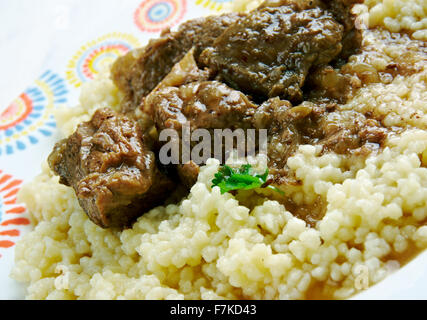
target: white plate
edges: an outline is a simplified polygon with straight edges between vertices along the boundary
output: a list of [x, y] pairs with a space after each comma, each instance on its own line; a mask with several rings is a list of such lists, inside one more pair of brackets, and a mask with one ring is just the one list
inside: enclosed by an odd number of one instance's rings
[[[0, 2], [0, 18], [9, 28], [0, 28], [0, 43], [7, 43], [6, 51], [2, 49], [0, 67], [3, 71], [0, 81], [1, 90], [0, 101], [0, 293], [0, 299], [24, 299], [25, 287], [8, 277], [13, 264], [14, 245], [31, 227], [23, 206], [14, 202], [16, 192], [22, 184], [32, 179], [40, 170], [40, 165], [49, 153], [57, 138], [52, 110], [62, 104], [75, 105], [80, 91], [78, 87], [96, 74], [101, 64], [110, 62], [117, 52], [122, 52], [141, 45], [158, 35], [160, 29], [169, 25], [173, 26], [185, 20], [199, 16], [218, 12], [222, 3], [231, 0], [128, 0], [124, 1], [114, 0], [64, 0], [56, 1], [54, 6], [50, 0]], [[427, 299], [427, 251], [401, 269], [379, 284], [358, 295], [354, 299]], [[14, 96], [18, 96], [12, 104], [8, 103]], [[145, 14], [147, 9], [151, 9], [150, 14]], [[24, 90], [23, 81], [28, 84]]]

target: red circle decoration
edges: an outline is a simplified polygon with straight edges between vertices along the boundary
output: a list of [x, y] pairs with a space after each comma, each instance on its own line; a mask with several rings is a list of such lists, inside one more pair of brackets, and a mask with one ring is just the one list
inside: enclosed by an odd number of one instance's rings
[[134, 17], [135, 24], [137, 25], [140, 30], [150, 32], [158, 32], [168, 27], [172, 27], [182, 20], [186, 12], [187, 8], [186, 0], [144, 0], [139, 6], [135, 12]]
[[0, 170], [0, 252], [11, 248], [15, 245], [16, 241], [20, 237], [21, 233], [20, 227], [25, 226], [30, 224], [30, 220], [25, 216], [26, 208], [22, 205], [17, 203], [17, 194], [22, 184], [22, 180], [15, 179], [11, 174], [7, 174]]
[[9, 105], [9, 107], [0, 114], [0, 130], [6, 130], [16, 125], [26, 119], [28, 115], [32, 112], [33, 108], [33, 103], [30, 97], [25, 93], [23, 93]]

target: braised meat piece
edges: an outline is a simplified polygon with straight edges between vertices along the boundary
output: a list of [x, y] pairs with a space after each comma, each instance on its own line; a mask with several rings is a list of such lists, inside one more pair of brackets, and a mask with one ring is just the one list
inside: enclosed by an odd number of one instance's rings
[[146, 103], [149, 105], [154, 105], [154, 121], [159, 129], [173, 128], [180, 131], [184, 123], [189, 122], [191, 130], [199, 128], [209, 129], [222, 128], [248, 128], [250, 123], [250, 119], [256, 109], [256, 105], [251, 102], [243, 93], [232, 89], [222, 83], [215, 81], [203, 81], [192, 83], [178, 87], [168, 87], [160, 90], [154, 94], [148, 97]]
[[301, 102], [303, 95], [301, 88], [311, 67], [318, 65], [327, 64], [341, 53], [344, 27], [336, 21], [328, 11], [318, 8], [296, 11], [293, 6], [281, 6], [260, 8], [241, 18], [216, 39], [212, 47], [207, 49], [201, 54], [200, 61], [218, 73], [219, 78], [234, 88], [261, 98], [278, 96], [296, 102]]
[[218, 36], [229, 26], [237, 20], [240, 16], [239, 14], [231, 13], [221, 15], [195, 19], [182, 24], [176, 32], [172, 32], [168, 29], [163, 31], [159, 39], [151, 40], [145, 48], [136, 52], [130, 52], [126, 56], [119, 58], [112, 68], [112, 78], [120, 90], [124, 93], [125, 97], [122, 103], [122, 109], [125, 113], [131, 111], [138, 107], [142, 98], [152, 91], [157, 85], [171, 70], [174, 65], [180, 61], [192, 47], [196, 48], [194, 53], [196, 61], [203, 49], [211, 45]]
[[[145, 103], [146, 108], [152, 111], [154, 121], [158, 130], [167, 129], [174, 129], [181, 135], [183, 126], [188, 124], [190, 132], [200, 128], [211, 130], [216, 129], [229, 129], [233, 130], [237, 128], [247, 129], [251, 127], [251, 117], [253, 116], [257, 106], [250, 101], [243, 93], [232, 89], [222, 83], [215, 81], [201, 81], [191, 83], [178, 87], [166, 87], [154, 92], [147, 97]], [[178, 166], [178, 172], [183, 181], [187, 186], [191, 187], [197, 179], [198, 171], [198, 166], [191, 162]]]
[[356, 3], [357, 4], [363, 3], [363, 0], [332, 0], [334, 1], [322, 0], [325, 4], [328, 11], [332, 13], [336, 21], [337, 21], [344, 26], [344, 33], [342, 43], [343, 47], [342, 51], [338, 57], [338, 64], [344, 64], [350, 56], [358, 52], [361, 46], [362, 36], [361, 29], [356, 27], [355, 23], [356, 17], [351, 11]]
[[298, 145], [303, 143], [303, 137], [298, 129], [294, 127], [297, 121], [303, 124], [303, 128], [314, 127], [308, 116], [311, 110], [304, 108], [293, 108], [291, 103], [285, 100], [281, 100], [277, 97], [268, 100], [259, 106], [252, 120], [254, 127], [258, 129], [268, 129], [268, 145], [267, 154], [269, 158], [269, 166], [270, 172], [273, 167], [281, 168], [285, 166], [287, 160], [297, 149]]
[[358, 89], [362, 87], [362, 82], [358, 76], [342, 72], [343, 70], [339, 69], [335, 69], [331, 66], [323, 66], [316, 68], [310, 72], [304, 87], [305, 99], [311, 101], [315, 101], [319, 102], [326, 101], [334, 101], [338, 103], [346, 103], [354, 94]]
[[156, 87], [151, 93], [152, 95], [158, 89], [171, 86], [176, 87], [193, 82], [199, 81], [203, 81], [208, 80], [209, 76], [209, 71], [200, 69], [197, 64], [194, 57], [195, 49], [194, 47], [188, 51], [184, 57], [177, 63], [173, 67], [168, 75], [166, 75], [160, 83]]
[[194, 58], [194, 47], [183, 57], [183, 59], [174, 65], [170, 73], [164, 77], [162, 81], [151, 92], [147, 97], [143, 98], [139, 108], [135, 110], [133, 118], [137, 119], [139, 126], [143, 131], [145, 140], [151, 148], [151, 149], [156, 151], [159, 149], [160, 145], [158, 141], [158, 132], [152, 117], [157, 104], [150, 103], [146, 103], [147, 100], [152, 101], [154, 97], [160, 89], [168, 87], [179, 87], [185, 84], [198, 81], [204, 81], [208, 80], [209, 74], [208, 70], [200, 70]]
[[135, 122], [122, 115], [117, 114], [110, 109], [106, 108], [97, 111], [89, 122], [81, 123], [74, 134], [58, 143], [49, 157], [49, 164], [51, 168], [60, 178], [60, 183], [73, 187], [75, 191], [80, 204], [91, 220], [101, 227], [123, 227], [128, 226], [148, 210], [162, 203], [174, 188], [175, 184], [166, 174], [160, 171], [156, 164], [155, 155], [145, 146], [139, 129]]
[[355, 28], [354, 22], [356, 17], [351, 12], [355, 4], [359, 4], [363, 3], [363, 0], [322, 0], [327, 10], [332, 13], [335, 19], [345, 27], [345, 32], [349, 32]]
[[266, 0], [257, 8], [275, 7], [288, 6], [292, 7], [294, 11], [299, 11], [316, 8], [319, 7], [324, 7], [324, 4], [322, 0]]
[[[279, 185], [300, 183], [287, 165], [288, 159], [296, 153], [300, 145], [321, 145], [323, 152], [352, 155], [365, 155], [379, 148], [392, 129], [382, 127], [380, 122], [358, 112], [340, 109], [339, 104], [345, 103], [366, 81], [362, 57], [355, 55], [349, 59], [360, 47], [361, 34], [355, 25], [355, 16], [351, 13], [352, 6], [363, 0], [267, 0], [258, 8], [247, 14], [227, 14], [196, 19], [184, 23], [174, 32], [166, 29], [158, 39], [150, 41], [147, 46], [133, 51], [118, 59], [112, 67], [111, 76], [123, 97], [120, 114], [107, 108], [96, 111], [91, 120], [79, 125], [75, 133], [57, 144], [48, 159], [50, 167], [60, 178], [60, 183], [73, 187], [80, 204], [91, 220], [102, 227], [127, 227], [146, 211], [171, 199], [170, 195], [177, 185], [189, 188], [196, 182], [200, 169], [192, 154], [196, 150], [200, 163], [220, 152], [222, 159], [226, 159], [232, 148], [240, 149], [249, 145], [235, 140], [218, 142], [215, 129], [226, 129], [234, 138], [236, 130], [245, 135], [244, 129], [266, 129], [269, 176], [268, 183]], [[285, 199], [287, 209], [314, 224], [325, 211], [297, 205]], [[171, 154], [165, 155], [164, 148], [166, 144], [177, 147]], [[210, 144], [208, 152], [198, 144], [207, 140]], [[165, 141], [164, 129], [172, 129], [173, 137], [167, 136]], [[389, 65], [385, 71], [399, 69], [397, 65]], [[324, 209], [321, 198], [314, 205]], [[180, 183], [176, 185], [171, 176], [179, 178]], [[252, 148], [260, 149], [260, 144], [254, 144]], [[173, 160], [170, 165], [162, 160]]]
[[329, 150], [339, 154], [347, 154], [369, 144], [375, 144], [377, 149], [386, 138], [389, 130], [381, 126], [380, 122], [374, 119], [370, 119], [358, 112], [350, 110], [346, 110], [344, 111], [337, 111], [324, 114], [319, 123], [319, 130], [321, 130], [322, 139], [318, 142], [323, 145], [324, 150]]
[[316, 8], [321, 8], [331, 13], [336, 21], [343, 25], [344, 29], [343, 42], [342, 40], [343, 49], [338, 58], [343, 61], [360, 49], [362, 37], [360, 28], [358, 29], [355, 24], [356, 16], [351, 12], [355, 4], [363, 3], [363, 0], [267, 0], [259, 7], [268, 7], [291, 6], [294, 10], [299, 11]]
[[294, 107], [287, 101], [274, 98], [262, 104], [257, 110], [253, 118], [253, 126], [259, 129], [268, 129], [268, 145], [269, 169], [277, 184], [288, 183], [296, 183], [289, 175], [286, 163], [288, 158], [294, 154], [300, 145], [308, 144], [313, 145], [322, 145], [325, 152], [331, 151], [340, 154], [352, 154], [367, 146], [368, 152], [379, 147], [386, 138], [389, 130], [381, 126], [378, 121], [366, 118], [363, 114], [353, 111], [335, 110], [336, 104], [317, 105], [310, 102], [305, 102], [298, 106]]

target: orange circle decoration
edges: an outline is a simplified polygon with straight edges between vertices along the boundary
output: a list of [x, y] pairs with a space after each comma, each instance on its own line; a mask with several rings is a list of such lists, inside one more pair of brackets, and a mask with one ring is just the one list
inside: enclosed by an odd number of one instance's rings
[[30, 225], [30, 221], [26, 215], [26, 208], [22, 205], [17, 203], [17, 194], [22, 184], [22, 180], [15, 179], [11, 174], [7, 174], [0, 170], [0, 252], [12, 248], [21, 235], [22, 227]]
[[26, 93], [22, 93], [19, 97], [12, 102], [7, 109], [3, 111], [0, 115], [0, 130], [6, 130], [18, 124], [24, 120], [30, 114], [33, 109], [33, 101]]
[[140, 5], [135, 12], [134, 17], [135, 24], [137, 25], [140, 30], [148, 32], [158, 32], [168, 27], [172, 27], [181, 21], [185, 14], [187, 9], [187, 5], [186, 0], [145, 0]]
[[129, 34], [115, 32], [113, 33], [107, 34], [82, 46], [69, 62], [67, 68], [66, 76], [68, 81], [76, 88], [80, 87], [83, 83], [94, 79], [99, 73], [114, 62], [119, 57], [125, 54], [131, 50], [140, 46], [139, 42], [137, 38]]

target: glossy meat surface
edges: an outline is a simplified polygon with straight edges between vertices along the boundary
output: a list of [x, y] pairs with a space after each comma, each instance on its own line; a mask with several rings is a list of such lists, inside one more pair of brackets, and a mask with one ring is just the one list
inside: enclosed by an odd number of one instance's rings
[[[187, 127], [191, 133], [198, 129], [205, 129], [210, 135], [211, 153], [208, 157], [214, 157], [214, 129], [266, 129], [268, 133], [267, 147], [270, 182], [276, 186], [299, 183], [287, 165], [287, 161], [298, 149], [300, 145], [322, 145], [322, 151], [348, 155], [365, 155], [378, 151], [390, 132], [378, 121], [358, 112], [340, 109], [339, 104], [345, 104], [364, 83], [368, 83], [361, 59], [356, 53], [361, 45], [360, 31], [356, 27], [351, 7], [360, 0], [269, 0], [257, 9], [247, 14], [227, 14], [196, 19], [184, 23], [174, 32], [165, 29], [159, 39], [151, 40], [146, 47], [135, 50], [117, 60], [112, 69], [112, 78], [123, 96], [120, 114], [107, 109], [98, 110], [90, 121], [81, 124], [73, 135], [57, 144], [48, 160], [52, 170], [60, 176], [60, 182], [73, 188], [82, 207], [93, 221], [103, 227], [126, 227], [142, 214], [165, 201], [177, 185], [191, 188], [197, 180], [200, 166], [192, 161], [184, 161], [181, 152], [172, 164], [159, 164], [155, 156], [166, 143], [159, 138], [163, 129], [174, 129], [178, 135], [176, 143], [183, 152], [185, 144], [182, 129]], [[309, 208], [294, 206], [291, 202], [286, 204], [297, 217], [305, 217], [308, 223], [314, 223], [324, 213]], [[221, 145], [222, 159], [227, 158], [227, 150]], [[191, 149], [199, 143], [190, 139], [188, 144]], [[369, 81], [376, 82], [373, 75]]]
[[[146, 104], [147, 108], [154, 110], [153, 118], [158, 130], [169, 129], [174, 129], [181, 135], [182, 129], [184, 125], [188, 125], [191, 133], [197, 129], [208, 129], [212, 133], [214, 129], [222, 129], [251, 128], [251, 117], [253, 116], [257, 106], [248, 99], [244, 94], [216, 81], [199, 81], [177, 87], [167, 87], [160, 90], [147, 97]], [[198, 166], [193, 163], [186, 163], [178, 166], [178, 173], [184, 183], [190, 187], [195, 183], [198, 173]]]
[[367, 154], [378, 149], [385, 140], [390, 130], [383, 127], [379, 121], [371, 119], [360, 113], [350, 110], [346, 111], [336, 110], [336, 103], [320, 105], [306, 101], [300, 105], [293, 107], [288, 101], [284, 101], [273, 97], [258, 108], [253, 119], [254, 128], [268, 129], [268, 165], [273, 176], [276, 184], [293, 183], [287, 168], [287, 161], [297, 150], [300, 145], [321, 145], [324, 152], [334, 152], [338, 154]]
[[329, 12], [319, 8], [297, 11], [291, 6], [282, 6], [280, 7], [268, 7], [255, 10], [239, 20], [225, 31], [214, 43], [212, 48], [206, 49], [201, 56], [201, 61], [218, 73], [219, 78], [234, 88], [257, 97], [273, 97], [277, 96], [295, 102], [301, 101], [303, 96], [302, 87], [310, 68], [317, 65], [327, 64], [339, 55], [342, 49], [343, 26], [337, 22]]
[[191, 48], [195, 48], [194, 54], [197, 59], [203, 49], [211, 45], [214, 41], [224, 30], [238, 19], [240, 15], [233, 13], [210, 17], [194, 19], [182, 24], [176, 32], [165, 30], [159, 39], [154, 39], [150, 41], [146, 47], [135, 52], [130, 52], [125, 56], [117, 60], [112, 69], [112, 79], [125, 96], [122, 106], [123, 112], [130, 112], [137, 108], [141, 102], [142, 98], [152, 91], [171, 70], [174, 65], [180, 61]]
[[174, 187], [174, 183], [163, 173], [157, 167], [154, 153], [147, 149], [142, 139], [140, 131], [135, 122], [121, 115], [116, 114], [111, 110], [107, 108], [96, 111], [91, 121], [80, 124], [74, 134], [58, 143], [49, 157], [49, 164], [51, 168], [60, 178], [60, 183], [73, 187], [81, 205], [92, 221], [102, 227], [122, 227], [129, 226], [136, 218], [163, 201]]

